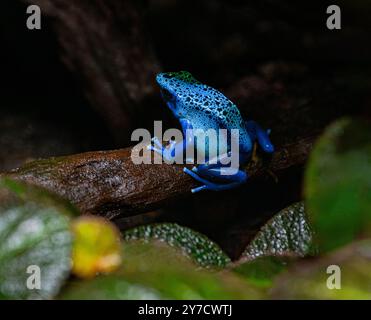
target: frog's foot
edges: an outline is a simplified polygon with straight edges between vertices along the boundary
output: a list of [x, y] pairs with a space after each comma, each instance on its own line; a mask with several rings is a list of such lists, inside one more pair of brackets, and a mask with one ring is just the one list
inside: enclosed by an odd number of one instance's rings
[[[222, 168], [217, 168], [209, 169], [207, 173], [209, 177], [210, 176], [214, 176], [216, 178], [223, 176], [224, 183], [220, 182], [212, 182], [200, 176], [204, 168], [200, 170], [196, 166], [191, 170], [187, 168], [184, 168], [183, 171], [195, 179], [203, 184], [202, 186], [192, 189], [191, 192], [194, 193], [198, 192], [202, 190], [208, 190], [219, 191], [231, 189], [236, 187], [246, 182], [247, 178], [246, 172], [240, 170], [236, 173], [232, 175], [221, 175]], [[223, 168], [224, 172], [229, 169]]]
[[266, 130], [266, 131], [261, 128], [259, 124], [258, 124], [254, 121], [247, 121], [245, 124], [247, 130], [252, 140], [257, 140], [260, 146], [263, 150], [264, 152], [269, 153], [273, 153], [274, 151], [274, 147], [269, 137], [271, 131], [270, 129]]
[[[147, 146], [147, 150], [150, 150], [158, 153], [162, 155], [163, 149], [164, 149], [163, 145], [162, 145], [157, 137], [155, 137], [151, 139], [151, 144], [149, 145]], [[152, 145], [153, 142], [154, 145]]]
[[176, 141], [172, 140], [169, 143], [167, 147], [164, 147], [156, 136], [150, 140], [152, 141], [154, 145], [151, 145], [153, 144], [147, 146], [147, 149], [155, 152], [159, 154], [167, 161], [171, 161], [173, 160], [175, 155], [175, 151]]

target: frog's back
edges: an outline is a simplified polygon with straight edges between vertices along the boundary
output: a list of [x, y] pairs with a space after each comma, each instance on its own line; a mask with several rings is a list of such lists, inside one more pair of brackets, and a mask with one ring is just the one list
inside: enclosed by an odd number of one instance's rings
[[231, 130], [235, 129], [239, 130], [240, 145], [250, 148], [250, 139], [240, 112], [235, 104], [219, 91], [207, 85], [203, 84], [194, 78], [189, 72], [183, 71], [179, 72], [173, 72], [161, 74], [156, 78], [162, 88], [168, 90], [171, 94], [177, 98], [177, 112], [178, 116], [189, 120], [192, 124], [193, 128], [205, 130], [212, 129], [216, 130], [223, 129]]
[[186, 99], [189, 101], [189, 113], [192, 113], [192, 121], [195, 128], [200, 128], [205, 130], [210, 129], [225, 129], [230, 130], [235, 129], [239, 130], [240, 140], [241, 145], [248, 144], [250, 139], [246, 130], [244, 121], [237, 106], [223, 94], [219, 91], [213, 88], [203, 84], [199, 84], [196, 89], [191, 90], [187, 90], [189, 95]]

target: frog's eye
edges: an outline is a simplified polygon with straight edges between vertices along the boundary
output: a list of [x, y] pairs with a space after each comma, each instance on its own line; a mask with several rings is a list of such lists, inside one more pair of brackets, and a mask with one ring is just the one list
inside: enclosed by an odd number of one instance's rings
[[174, 97], [168, 90], [164, 89], [163, 90], [162, 88], [161, 93], [163, 97], [166, 101], [170, 101], [174, 99]]

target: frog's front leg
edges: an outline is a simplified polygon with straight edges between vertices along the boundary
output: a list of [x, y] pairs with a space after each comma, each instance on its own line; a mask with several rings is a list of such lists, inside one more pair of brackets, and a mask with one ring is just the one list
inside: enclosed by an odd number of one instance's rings
[[180, 119], [180, 123], [182, 127], [184, 138], [182, 141], [177, 141], [171, 140], [166, 147], [163, 146], [157, 137], [152, 138], [153, 146], [152, 144], [147, 146], [147, 149], [156, 152], [162, 156], [164, 160], [170, 162], [174, 161], [176, 157], [183, 157], [183, 153], [189, 148], [193, 148], [194, 143], [193, 140], [194, 139], [193, 134], [193, 128], [191, 124], [188, 120], [184, 119]]
[[153, 137], [151, 141], [152, 141], [154, 145], [151, 144], [147, 146], [147, 149], [155, 152], [161, 155], [164, 160], [170, 162], [174, 160], [176, 155], [180, 153], [177, 152], [183, 152], [183, 141], [179, 142], [172, 140], [169, 143], [166, 147], [163, 146], [157, 137]]
[[246, 172], [241, 170], [235, 170], [237, 169], [229, 166], [221, 164], [220, 157], [215, 164], [206, 163], [192, 168], [192, 170], [184, 167], [184, 172], [188, 174], [198, 181], [204, 184], [199, 187], [192, 189], [192, 193], [198, 192], [202, 190], [207, 190], [219, 191], [231, 189], [236, 187], [246, 182], [248, 176]]

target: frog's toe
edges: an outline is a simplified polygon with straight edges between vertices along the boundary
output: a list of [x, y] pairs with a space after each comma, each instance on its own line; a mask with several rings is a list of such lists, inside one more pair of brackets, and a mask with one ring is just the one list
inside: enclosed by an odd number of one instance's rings
[[191, 189], [191, 191], [192, 193], [196, 193], [201, 191], [207, 189], [207, 186], [206, 185], [202, 185], [202, 186], [195, 188]]
[[197, 178], [194, 176], [196, 176], [195, 172], [194, 172], [192, 167], [192, 170], [189, 169], [185, 167], [183, 169], [184, 174], [185, 173], [186, 173], [194, 178]]
[[201, 177], [195, 172], [194, 173], [193, 169], [191, 170], [185, 167], [183, 170], [183, 172], [184, 172], [192, 177], [196, 180], [206, 185], [208, 184], [208, 181], [205, 179]]
[[153, 151], [157, 153], [162, 155], [162, 149], [156, 148], [156, 147], [152, 145], [148, 145], [147, 148], [147, 150]]
[[151, 140], [156, 146], [162, 150], [163, 148], [163, 146], [159, 139], [157, 137], [153, 137]]
[[198, 187], [191, 189], [192, 194], [193, 193], [196, 193], [203, 190], [220, 191], [222, 191], [232, 189], [237, 187], [242, 184], [239, 182], [235, 182], [226, 184], [222, 184], [210, 182], [208, 181], [207, 183], [199, 187]]
[[272, 153], [276, 150], [275, 149], [272, 143], [268, 142], [265, 142], [267, 143], [261, 145], [262, 148], [264, 152], [268, 153]]

